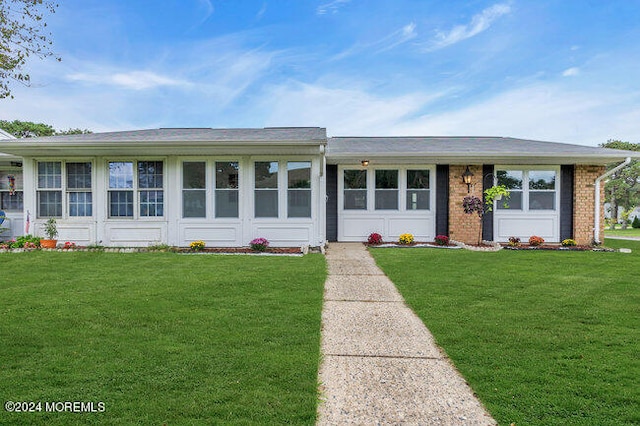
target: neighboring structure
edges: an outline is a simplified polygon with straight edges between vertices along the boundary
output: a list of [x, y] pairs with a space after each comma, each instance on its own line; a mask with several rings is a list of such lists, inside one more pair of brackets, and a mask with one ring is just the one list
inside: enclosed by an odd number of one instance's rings
[[[22, 162], [22, 173], [16, 168], [5, 170], [0, 161], [0, 182], [11, 171], [24, 192], [23, 201], [15, 204], [24, 219], [29, 213], [36, 234], [49, 216], [58, 217], [60, 239], [88, 245], [143, 246], [161, 243], [185, 247], [193, 240], [204, 240], [208, 246], [243, 246], [256, 237], [265, 237], [275, 246], [321, 245], [328, 241], [364, 241], [371, 232], [381, 233], [385, 240], [396, 240], [401, 233], [410, 232], [419, 240], [430, 241], [438, 234], [445, 234], [456, 240], [476, 243], [480, 230], [485, 240], [506, 241], [511, 235], [525, 239], [536, 234], [553, 243], [570, 237], [585, 245], [594, 239], [594, 204], [602, 202], [602, 191], [596, 199], [593, 182], [604, 173], [605, 164], [640, 156], [637, 152], [508, 138], [448, 137], [385, 137], [327, 138], [325, 128], [220, 129], [163, 129], [61, 136], [1, 141], [0, 151], [13, 155], [11, 164]], [[508, 207], [501, 201], [484, 218], [481, 231], [478, 219], [463, 213], [462, 200], [468, 194], [479, 196], [496, 182], [512, 188]], [[463, 183], [462, 175], [467, 170], [473, 174], [471, 186]]]

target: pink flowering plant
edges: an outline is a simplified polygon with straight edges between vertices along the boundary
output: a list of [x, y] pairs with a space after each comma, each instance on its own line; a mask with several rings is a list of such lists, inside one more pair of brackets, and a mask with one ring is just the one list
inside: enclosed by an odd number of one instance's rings
[[269, 246], [269, 242], [267, 239], [263, 238], [255, 238], [249, 243], [252, 250], [260, 252], [264, 252]]
[[368, 237], [368, 244], [374, 245], [378, 245], [383, 243], [383, 239], [381, 234], [374, 232], [375, 233], [371, 233]]

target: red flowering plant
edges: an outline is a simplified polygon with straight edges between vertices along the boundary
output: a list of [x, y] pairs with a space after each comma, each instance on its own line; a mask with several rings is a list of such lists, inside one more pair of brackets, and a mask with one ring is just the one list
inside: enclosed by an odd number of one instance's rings
[[367, 240], [368, 244], [373, 245], [378, 245], [383, 243], [383, 239], [381, 234], [374, 232], [369, 235]]
[[536, 236], [534, 235], [529, 238], [529, 245], [532, 246], [538, 246], [542, 245], [545, 241], [542, 237]]
[[437, 235], [434, 240], [435, 240], [435, 243], [440, 246], [447, 246], [449, 243], [449, 237], [445, 235]]
[[67, 242], [64, 243], [63, 249], [65, 250], [69, 250], [76, 249], [77, 247], [76, 243], [67, 241]]

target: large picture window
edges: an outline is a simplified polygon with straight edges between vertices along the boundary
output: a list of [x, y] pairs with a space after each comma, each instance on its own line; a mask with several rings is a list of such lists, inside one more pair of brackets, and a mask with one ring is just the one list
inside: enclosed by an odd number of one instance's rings
[[367, 170], [344, 170], [344, 210], [367, 210]]
[[215, 162], [215, 188], [215, 214], [216, 218], [239, 218], [239, 162]]
[[[137, 203], [139, 217], [160, 217], [164, 215], [163, 166], [163, 161], [143, 161], [137, 162], [126, 161], [122, 162], [109, 162], [109, 188], [108, 197], [110, 218], [134, 218], [134, 207]], [[134, 171], [138, 175], [134, 177]]]
[[299, 217], [306, 218], [311, 217], [311, 162], [287, 162], [288, 180], [288, 217], [293, 218]]
[[556, 210], [556, 186], [557, 172], [554, 170], [499, 170], [496, 172], [497, 184], [506, 186], [510, 192], [510, 198], [497, 201], [497, 209], [502, 210], [541, 211], [551, 211]]
[[268, 162], [256, 162], [254, 170], [255, 183], [254, 204], [254, 214], [256, 218], [278, 218], [278, 173], [279, 165], [277, 161], [270, 161]]

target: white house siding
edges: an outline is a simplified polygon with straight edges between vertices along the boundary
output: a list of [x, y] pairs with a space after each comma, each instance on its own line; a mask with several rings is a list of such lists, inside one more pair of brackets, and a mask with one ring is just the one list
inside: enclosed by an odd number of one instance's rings
[[[436, 171], [434, 165], [379, 165], [375, 167], [347, 166], [338, 166], [338, 240], [348, 242], [366, 241], [369, 235], [374, 232], [381, 234], [385, 241], [397, 241], [400, 235], [404, 233], [412, 233], [416, 241], [433, 241], [435, 234], [435, 208], [436, 204], [435, 183]], [[375, 176], [376, 170], [398, 170], [398, 196], [397, 209], [382, 210], [375, 207]], [[413, 210], [407, 209], [407, 197], [406, 174], [407, 170], [429, 170], [429, 210]], [[367, 174], [367, 205], [365, 210], [357, 210], [345, 209], [344, 170], [365, 170]]]
[[[42, 225], [48, 218], [37, 218], [37, 161], [89, 162], [93, 165], [91, 174], [93, 213], [91, 217], [69, 217], [66, 204], [63, 210], [63, 217], [58, 219], [59, 241], [72, 241], [80, 245], [100, 244], [105, 246], [138, 247], [160, 244], [176, 246], [188, 246], [191, 241], [202, 240], [210, 247], [227, 247], [246, 246], [253, 238], [260, 237], [268, 238], [272, 246], [318, 246], [324, 243], [324, 178], [321, 172], [321, 156], [317, 154], [288, 156], [279, 155], [267, 156], [230, 155], [190, 157], [175, 156], [149, 157], [143, 156], [127, 157], [109, 156], [73, 158], [24, 158], [25, 185], [24, 206], [31, 214], [33, 234], [42, 235]], [[109, 162], [163, 161], [163, 176], [164, 214], [160, 217], [138, 217], [139, 204], [134, 202], [135, 218], [110, 218], [108, 201], [109, 181]], [[214, 195], [213, 178], [215, 161], [237, 161], [239, 165], [239, 213], [237, 218], [214, 218]], [[278, 218], [254, 218], [254, 165], [255, 161], [278, 161], [280, 165], [278, 198], [279, 214]], [[182, 218], [182, 165], [184, 161], [205, 162], [207, 167], [206, 186], [206, 218]], [[287, 199], [287, 163], [304, 161], [311, 162], [311, 218], [288, 218], [286, 213]]]
[[[535, 210], [530, 208], [526, 189], [523, 197], [521, 209], [510, 208], [504, 209], [493, 208], [494, 226], [494, 241], [501, 242], [508, 242], [510, 237], [517, 237], [526, 242], [533, 235], [540, 236], [548, 242], [560, 242], [560, 207], [561, 175], [559, 166], [533, 166], [511, 165], [497, 165], [494, 170], [537, 171], [555, 171], [555, 210]], [[527, 179], [522, 185], [527, 186]]]

